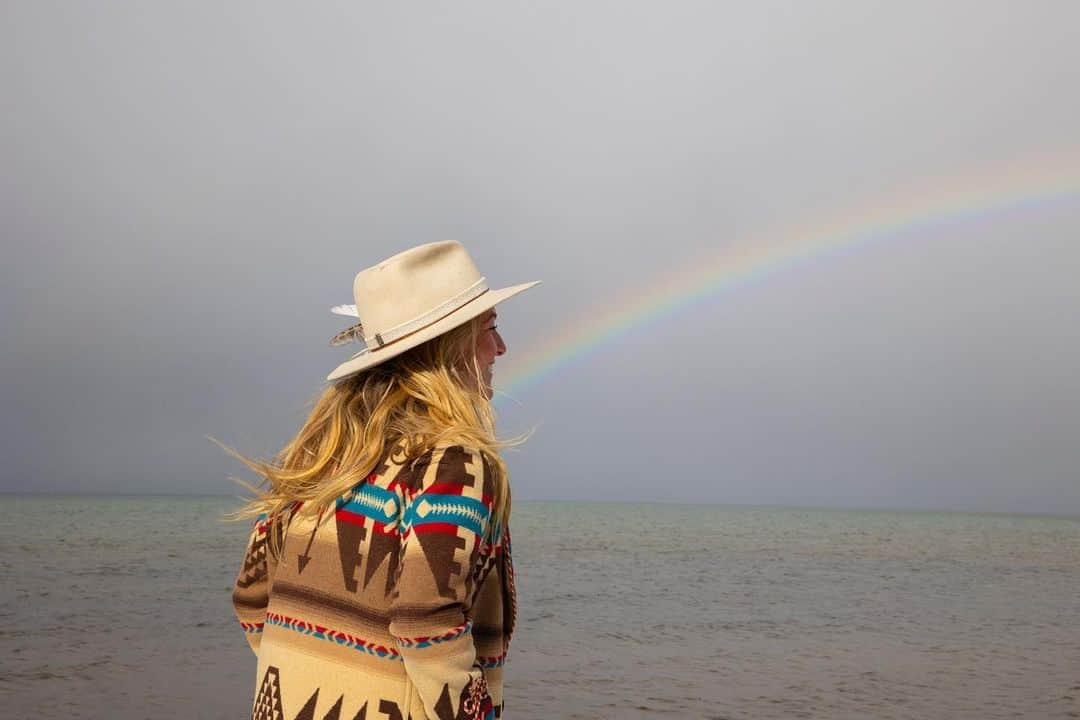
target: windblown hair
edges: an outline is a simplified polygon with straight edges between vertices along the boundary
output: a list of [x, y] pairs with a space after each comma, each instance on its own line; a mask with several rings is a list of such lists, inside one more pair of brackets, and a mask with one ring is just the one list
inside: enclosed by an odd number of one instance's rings
[[[259, 485], [238, 481], [256, 495], [231, 518], [240, 519], [264, 514], [270, 518], [282, 517], [299, 502], [303, 513], [319, 513], [365, 478], [387, 457], [408, 464], [438, 445], [462, 445], [481, 452], [494, 485], [493, 518], [504, 526], [511, 512], [508, 473], [498, 450], [521, 440], [501, 441], [494, 436], [494, 418], [489, 399], [484, 394], [481, 370], [473, 352], [482, 323], [477, 318], [378, 365], [329, 385], [314, 401], [310, 416], [272, 461], [253, 460], [218, 442], [222, 448], [264, 479]], [[279, 534], [269, 533], [272, 540]]]

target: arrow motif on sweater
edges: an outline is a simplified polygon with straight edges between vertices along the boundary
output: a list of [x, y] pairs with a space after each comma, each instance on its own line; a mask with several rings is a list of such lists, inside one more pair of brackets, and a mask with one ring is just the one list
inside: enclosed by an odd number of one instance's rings
[[316, 533], [319, 527], [322, 516], [321, 511], [318, 518], [317, 518], [306, 546], [304, 552], [298, 556], [298, 574], [302, 574], [302, 573], [311, 559], [310, 552]]

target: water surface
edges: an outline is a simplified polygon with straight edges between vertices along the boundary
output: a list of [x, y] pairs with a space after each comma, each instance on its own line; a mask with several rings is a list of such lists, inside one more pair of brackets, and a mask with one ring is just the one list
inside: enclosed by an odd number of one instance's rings
[[[635, 504], [518, 502], [513, 520], [520, 618], [507, 666], [508, 718], [1080, 718], [1080, 518], [1035, 516]], [[248, 528], [218, 520], [236, 501], [224, 498], [4, 496], [0, 543], [0, 699], [9, 718], [242, 718], [248, 714], [256, 662], [233, 618], [229, 598]]]

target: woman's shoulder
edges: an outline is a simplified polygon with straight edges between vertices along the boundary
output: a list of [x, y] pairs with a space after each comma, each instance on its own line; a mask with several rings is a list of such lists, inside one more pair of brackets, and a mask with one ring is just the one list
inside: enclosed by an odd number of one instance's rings
[[489, 474], [490, 460], [482, 449], [476, 446], [459, 442], [443, 441], [415, 454], [391, 453], [376, 473], [381, 475], [414, 491], [427, 488], [433, 485], [458, 484], [471, 484]]
[[388, 452], [381, 465], [388, 468], [437, 466], [443, 464], [479, 464], [491, 462], [490, 452], [477, 445], [459, 441], [447, 440], [438, 442], [419, 450], [408, 452], [399, 446]]

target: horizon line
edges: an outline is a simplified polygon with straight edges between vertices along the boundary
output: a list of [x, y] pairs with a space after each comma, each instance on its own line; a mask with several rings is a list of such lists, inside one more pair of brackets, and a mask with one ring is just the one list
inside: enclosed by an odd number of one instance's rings
[[[652, 505], [697, 506], [794, 510], [822, 510], [918, 513], [1046, 517], [1080, 519], [1080, 512], [1017, 510], [983, 510], [934, 507], [872, 505], [799, 504], [685, 500], [614, 500], [518, 498], [515, 503], [547, 503], [556, 504], [579, 503], [594, 505]], [[8, 496], [30, 498], [149, 498], [229, 499], [243, 501], [242, 497], [230, 494], [190, 493], [118, 492], [53, 492], [0, 490], [0, 496]]]

